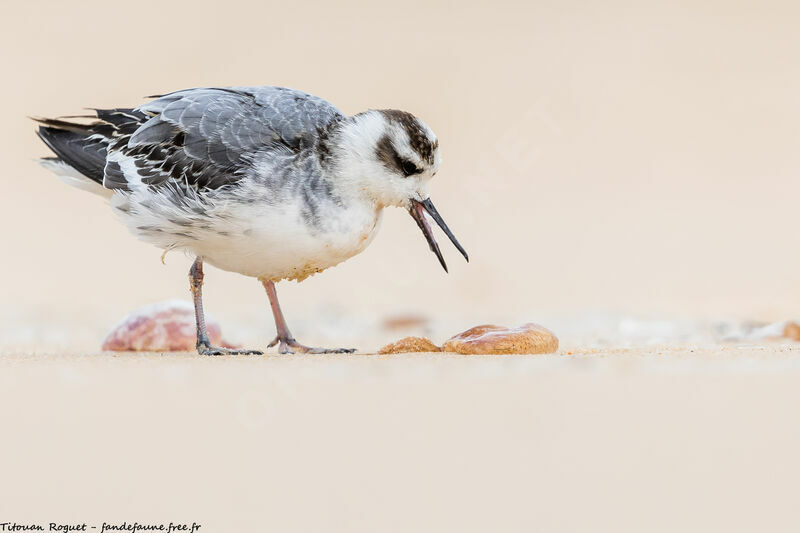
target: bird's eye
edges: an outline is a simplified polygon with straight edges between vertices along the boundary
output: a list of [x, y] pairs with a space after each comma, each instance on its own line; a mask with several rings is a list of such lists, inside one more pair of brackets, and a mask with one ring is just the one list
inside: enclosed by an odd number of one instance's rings
[[406, 177], [416, 174], [422, 171], [411, 161], [406, 160], [402, 162], [402, 169]]

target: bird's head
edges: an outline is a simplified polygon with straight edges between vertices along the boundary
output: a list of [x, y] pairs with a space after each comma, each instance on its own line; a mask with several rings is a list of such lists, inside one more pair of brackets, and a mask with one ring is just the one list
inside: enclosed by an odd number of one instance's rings
[[431, 249], [436, 255], [446, 272], [447, 267], [426, 218], [426, 214], [434, 220], [468, 261], [468, 256], [436, 210], [430, 199], [429, 190], [430, 180], [437, 172], [441, 163], [438, 140], [430, 127], [410, 113], [396, 110], [372, 110], [353, 116], [339, 131], [337, 162], [342, 178], [350, 182], [359, 194], [363, 194], [380, 207], [395, 206], [407, 209], [422, 231]]

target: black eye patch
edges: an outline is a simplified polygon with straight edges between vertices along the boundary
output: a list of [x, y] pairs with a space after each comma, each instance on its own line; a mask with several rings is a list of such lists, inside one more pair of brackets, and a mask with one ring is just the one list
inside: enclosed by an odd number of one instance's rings
[[412, 162], [407, 160], [403, 160], [401, 164], [403, 172], [406, 177], [416, 174], [421, 173], [421, 169], [420, 169]]
[[377, 144], [376, 153], [378, 160], [382, 162], [385, 167], [394, 172], [402, 172], [405, 177], [421, 173], [423, 170], [418, 167], [411, 161], [401, 158], [392, 144], [388, 135], [384, 135]]

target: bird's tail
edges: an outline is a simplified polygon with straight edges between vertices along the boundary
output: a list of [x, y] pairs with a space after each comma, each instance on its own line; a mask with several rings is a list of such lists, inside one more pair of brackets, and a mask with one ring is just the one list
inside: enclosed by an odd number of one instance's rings
[[91, 118], [96, 120], [88, 123], [75, 122], [62, 119], [33, 118], [40, 124], [37, 134], [54, 153], [56, 157], [43, 158], [39, 160], [42, 165], [52, 171], [68, 184], [86, 190], [107, 196], [111, 195], [112, 191], [103, 187], [104, 172], [108, 146], [119, 136], [132, 134], [146, 116], [138, 111], [127, 109], [101, 110], [97, 109], [96, 116], [71, 118]]

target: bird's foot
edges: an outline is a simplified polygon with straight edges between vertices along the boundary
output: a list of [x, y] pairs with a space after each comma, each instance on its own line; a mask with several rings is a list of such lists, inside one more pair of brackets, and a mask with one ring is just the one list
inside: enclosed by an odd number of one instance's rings
[[263, 351], [253, 350], [233, 349], [215, 346], [208, 344], [197, 344], [197, 350], [200, 355], [216, 356], [223, 355], [263, 355]]
[[278, 336], [267, 346], [271, 347], [277, 344], [279, 345], [279, 353], [284, 354], [293, 354], [297, 352], [301, 353], [312, 354], [341, 353], [352, 353], [356, 350], [352, 348], [339, 348], [329, 349], [325, 348], [309, 347], [299, 343], [292, 337], [284, 338]]

